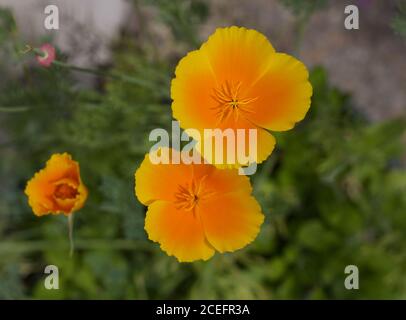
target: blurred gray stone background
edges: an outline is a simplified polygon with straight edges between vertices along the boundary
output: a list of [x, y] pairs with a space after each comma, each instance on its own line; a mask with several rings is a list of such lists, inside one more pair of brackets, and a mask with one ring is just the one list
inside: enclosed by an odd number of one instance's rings
[[[307, 66], [322, 65], [328, 70], [332, 83], [354, 96], [355, 104], [373, 120], [379, 120], [406, 114], [406, 40], [395, 34], [389, 26], [395, 11], [395, 0], [355, 0], [351, 1], [331, 0], [329, 6], [313, 15], [306, 29], [301, 49], [298, 53]], [[146, 9], [141, 11], [146, 17], [147, 25], [143, 25], [131, 9], [129, 2], [124, 0], [0, 0], [0, 5], [12, 8], [15, 14], [22, 33], [29, 44], [40, 45], [41, 36], [52, 33], [58, 46], [69, 54], [71, 62], [83, 65], [92, 65], [109, 62], [109, 44], [123, 27], [142, 33], [148, 28], [150, 33], [156, 36], [162, 53], [177, 51], [175, 43], [169, 38], [168, 33], [158, 19], [154, 10]], [[201, 38], [205, 39], [218, 26], [237, 25], [254, 28], [266, 34], [277, 50], [294, 54], [295, 24], [294, 16], [276, 0], [207, 0], [210, 7], [210, 18], [201, 30]], [[57, 4], [60, 12], [60, 28], [58, 32], [45, 30], [43, 26], [44, 16], [44, 7], [48, 4]], [[344, 7], [349, 4], [357, 4], [360, 10], [360, 30], [345, 30], [344, 25]]]

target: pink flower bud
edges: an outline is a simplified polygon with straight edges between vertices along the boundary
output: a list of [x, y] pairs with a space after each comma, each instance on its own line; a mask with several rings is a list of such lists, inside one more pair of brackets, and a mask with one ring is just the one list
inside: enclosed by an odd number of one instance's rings
[[42, 55], [37, 55], [37, 57], [36, 58], [39, 63], [40, 64], [45, 67], [49, 67], [55, 59], [55, 48], [51, 45], [47, 43], [41, 46], [40, 49], [43, 53]]

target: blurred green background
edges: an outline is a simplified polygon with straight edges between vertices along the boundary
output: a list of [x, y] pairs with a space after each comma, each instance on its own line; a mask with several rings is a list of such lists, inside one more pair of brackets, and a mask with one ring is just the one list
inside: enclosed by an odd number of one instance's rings
[[[277, 4], [288, 16], [283, 23], [289, 26], [292, 36], [288, 42], [275, 43], [271, 35], [284, 30], [268, 32], [255, 23], [255, 18], [243, 15], [231, 16], [214, 1], [192, 0], [128, 1], [130, 20], [136, 19], [142, 28], [122, 28], [109, 43], [110, 58], [102, 63], [92, 63], [99, 72], [120, 72], [140, 81], [123, 81], [99, 75], [83, 75], [62, 67], [42, 68], [36, 63], [33, 54], [21, 54], [26, 42], [9, 8], [0, 10], [0, 299], [35, 298], [66, 299], [325, 299], [406, 298], [406, 242], [405, 101], [396, 116], [383, 117], [394, 101], [369, 87], [368, 81], [384, 84], [391, 80], [384, 76], [365, 80], [367, 99], [387, 102], [376, 106], [374, 115], [368, 114], [369, 105], [360, 105], [348, 91], [331, 84], [335, 74], [327, 64], [311, 63], [311, 79], [314, 89], [312, 106], [305, 120], [293, 130], [278, 134], [276, 150], [251, 179], [255, 195], [261, 204], [266, 220], [257, 239], [245, 249], [230, 254], [216, 255], [207, 262], [181, 264], [161, 251], [158, 245], [149, 241], [143, 229], [145, 209], [134, 197], [134, 173], [151, 144], [148, 140], [149, 132], [156, 127], [171, 128], [169, 88], [176, 64], [186, 52], [198, 47], [217, 26], [235, 24], [258, 29], [268, 36], [276, 48], [303, 58], [306, 64], [306, 44], [318, 37], [311, 32], [313, 17], [331, 14], [331, 1], [305, 1], [283, 0]], [[23, 192], [25, 184], [53, 152], [70, 152], [81, 165], [82, 178], [91, 192], [84, 208], [75, 215], [76, 254], [70, 259], [66, 216], [34, 217]], [[382, 22], [401, 48], [406, 40], [406, 7], [403, 2], [388, 1], [390, 19]], [[44, 289], [44, 267], [51, 264], [59, 266], [60, 290]], [[344, 268], [348, 265], [357, 265], [360, 273], [360, 290], [346, 290]], [[172, 47], [164, 50], [153, 32], [157, 26], [163, 30], [165, 39], [171, 38]], [[30, 44], [37, 46], [53, 41], [52, 33], [46, 33]], [[58, 60], [69, 61], [75, 58], [74, 53], [58, 50]], [[362, 11], [367, 13], [377, 1], [358, 1]], [[387, 52], [388, 63], [395, 61], [396, 54], [406, 53]], [[77, 47], [89, 41], [85, 33]], [[262, 1], [251, 1], [259, 5], [251, 10], [260, 10]], [[90, 63], [95, 53], [90, 52]]]

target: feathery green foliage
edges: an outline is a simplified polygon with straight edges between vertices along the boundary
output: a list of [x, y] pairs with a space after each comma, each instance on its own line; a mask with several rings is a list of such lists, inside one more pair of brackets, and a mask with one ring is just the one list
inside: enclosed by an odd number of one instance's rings
[[296, 0], [280, 0], [280, 2], [292, 11], [295, 15], [300, 16], [309, 16], [316, 11], [321, 9], [325, 6], [326, 6], [329, 0], [310, 0], [306, 1]]
[[402, 0], [398, 1], [398, 11], [392, 22], [392, 27], [395, 32], [405, 38], [406, 38], [406, 2], [405, 0]]

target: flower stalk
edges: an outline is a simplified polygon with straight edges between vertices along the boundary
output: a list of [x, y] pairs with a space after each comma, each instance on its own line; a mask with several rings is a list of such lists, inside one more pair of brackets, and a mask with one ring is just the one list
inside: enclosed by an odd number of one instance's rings
[[73, 233], [74, 221], [74, 217], [73, 213], [69, 215], [68, 216], [68, 233], [69, 237], [70, 251], [70, 257], [72, 257], [74, 253], [74, 244]]
[[[51, 65], [62, 68], [68, 69], [72, 71], [80, 72], [90, 74], [101, 77], [116, 80], [133, 84], [137, 85], [144, 88], [152, 90], [156, 90], [156, 84], [141, 78], [127, 75], [116, 71], [106, 72], [86, 67], [82, 67], [74, 65], [56, 59], [52, 61]], [[28, 45], [27, 44], [26, 49], [20, 52], [24, 54], [32, 52], [38, 57], [44, 58], [47, 54], [39, 48], [34, 48]], [[169, 94], [165, 92], [165, 95]]]

